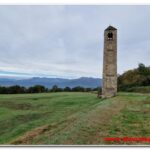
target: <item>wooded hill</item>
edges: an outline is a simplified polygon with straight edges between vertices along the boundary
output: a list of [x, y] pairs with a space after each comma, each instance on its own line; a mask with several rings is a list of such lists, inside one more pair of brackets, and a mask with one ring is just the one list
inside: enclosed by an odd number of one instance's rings
[[125, 72], [121, 75], [118, 76], [118, 90], [120, 91], [137, 92], [142, 92], [146, 93], [150, 92], [150, 69], [149, 65], [147, 68], [144, 64], [140, 63], [136, 69], [129, 70]]

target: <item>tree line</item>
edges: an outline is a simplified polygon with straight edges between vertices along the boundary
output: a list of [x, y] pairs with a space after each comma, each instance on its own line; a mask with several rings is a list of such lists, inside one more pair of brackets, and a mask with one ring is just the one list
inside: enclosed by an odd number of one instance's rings
[[149, 65], [147, 68], [144, 64], [140, 63], [137, 68], [130, 70], [129, 70], [125, 72], [121, 75], [118, 76], [118, 91], [127, 91], [132, 92], [136, 91], [139, 92], [141, 91], [146, 92], [146, 91], [150, 93], [150, 69]]
[[41, 93], [56, 92], [83, 92], [98, 91], [100, 88], [99, 87], [95, 88], [86, 88], [79, 86], [71, 88], [69, 87], [61, 88], [56, 85], [55, 85], [50, 89], [47, 88], [41, 85], [37, 85], [33, 86], [27, 88], [23, 86], [22, 86], [17, 85], [8, 87], [0, 86], [0, 94], [15, 94], [30, 93]]

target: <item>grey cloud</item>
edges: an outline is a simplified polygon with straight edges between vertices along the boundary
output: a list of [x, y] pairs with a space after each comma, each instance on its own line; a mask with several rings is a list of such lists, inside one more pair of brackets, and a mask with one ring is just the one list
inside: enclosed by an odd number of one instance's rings
[[41, 74], [61, 76], [67, 76], [75, 77], [86, 76], [101, 77], [102, 73], [103, 53], [103, 32], [106, 27], [111, 24], [118, 28], [118, 73], [122, 73], [126, 70], [136, 67], [139, 62], [142, 62], [149, 66], [150, 62], [149, 57], [150, 53], [149, 47], [150, 43], [150, 33], [149, 29], [150, 23], [149, 19], [150, 15], [150, 6], [65, 6], [0, 6], [0, 71], [8, 71], [26, 73], [38, 75]]

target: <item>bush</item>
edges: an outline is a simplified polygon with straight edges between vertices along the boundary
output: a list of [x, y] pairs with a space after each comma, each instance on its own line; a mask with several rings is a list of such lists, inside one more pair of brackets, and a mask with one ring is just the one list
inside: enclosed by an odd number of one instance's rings
[[121, 75], [119, 76], [118, 77], [118, 90], [121, 91], [126, 91], [133, 87], [142, 86], [150, 86], [150, 67], [146, 67], [145, 65], [140, 63], [138, 67], [138, 68], [131, 70], [127, 71]]

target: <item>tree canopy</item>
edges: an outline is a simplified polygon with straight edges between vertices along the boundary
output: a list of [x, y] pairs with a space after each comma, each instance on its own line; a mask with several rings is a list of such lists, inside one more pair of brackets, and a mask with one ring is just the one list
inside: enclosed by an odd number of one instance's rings
[[150, 67], [146, 67], [144, 64], [140, 63], [136, 69], [129, 70], [124, 73], [123, 74], [118, 76], [118, 90], [125, 90], [132, 87], [143, 86], [150, 86]]

